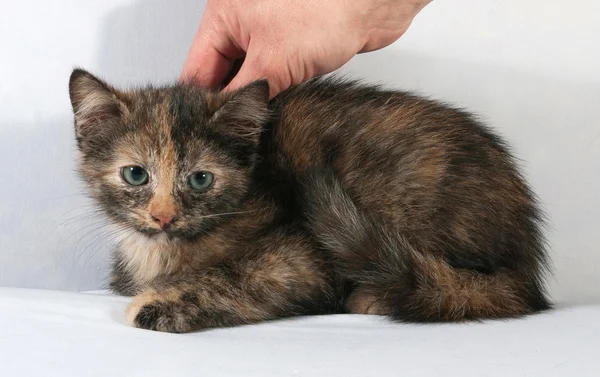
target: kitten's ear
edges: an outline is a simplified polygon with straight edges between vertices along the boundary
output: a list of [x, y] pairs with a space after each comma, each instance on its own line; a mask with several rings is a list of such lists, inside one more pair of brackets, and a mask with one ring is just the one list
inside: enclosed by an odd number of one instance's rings
[[262, 125], [268, 120], [269, 114], [268, 106], [269, 98], [269, 85], [267, 80], [258, 80], [232, 93], [227, 95], [222, 106], [212, 115], [212, 120], [216, 120], [226, 125], [222, 131], [229, 132], [236, 136], [251, 142], [258, 143]]
[[104, 82], [88, 72], [81, 69], [75, 69], [70, 76], [69, 85], [69, 92], [75, 120], [75, 127], [78, 138], [86, 138], [101, 133], [113, 124], [117, 123], [127, 109], [126, 103], [127, 99], [123, 93], [116, 90]]

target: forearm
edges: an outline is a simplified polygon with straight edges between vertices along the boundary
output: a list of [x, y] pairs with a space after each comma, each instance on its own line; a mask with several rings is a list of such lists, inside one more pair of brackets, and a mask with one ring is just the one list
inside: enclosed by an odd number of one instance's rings
[[252, 323], [276, 318], [315, 312], [317, 307], [323, 306], [331, 292], [327, 272], [321, 263], [306, 254], [290, 255], [279, 253], [266, 253], [258, 258], [227, 262], [192, 274], [181, 276], [174, 280], [167, 278], [153, 284], [136, 297], [128, 310], [128, 320], [137, 327], [170, 332], [186, 332], [204, 328], [223, 327]]

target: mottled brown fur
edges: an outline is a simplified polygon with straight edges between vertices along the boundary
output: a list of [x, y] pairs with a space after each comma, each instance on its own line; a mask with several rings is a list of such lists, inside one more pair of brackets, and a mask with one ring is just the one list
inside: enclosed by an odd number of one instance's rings
[[[135, 296], [126, 314], [134, 326], [160, 331], [185, 332], [211, 327], [231, 326], [296, 315], [346, 312], [385, 315], [404, 321], [451, 321], [519, 316], [548, 308], [542, 283], [547, 260], [541, 231], [542, 217], [534, 196], [523, 179], [503, 141], [463, 111], [405, 93], [331, 79], [318, 79], [290, 89], [268, 103], [269, 86], [261, 80], [233, 93], [220, 93], [186, 85], [118, 91], [83, 70], [74, 70], [70, 84], [81, 173], [91, 194], [114, 224], [119, 235], [111, 287], [120, 294]], [[125, 182], [121, 168], [138, 165], [148, 173], [148, 182], [136, 187]], [[212, 173], [214, 179], [206, 191], [194, 190], [189, 180], [198, 171]]]

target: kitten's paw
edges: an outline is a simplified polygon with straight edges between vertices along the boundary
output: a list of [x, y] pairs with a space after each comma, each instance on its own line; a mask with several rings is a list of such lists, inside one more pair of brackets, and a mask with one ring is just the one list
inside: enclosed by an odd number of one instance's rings
[[127, 320], [132, 325], [139, 328], [164, 332], [179, 333], [188, 332], [194, 330], [193, 325], [197, 306], [181, 299], [181, 295], [176, 292], [160, 292], [153, 291], [146, 291], [134, 297], [133, 301], [128, 307], [126, 311]]

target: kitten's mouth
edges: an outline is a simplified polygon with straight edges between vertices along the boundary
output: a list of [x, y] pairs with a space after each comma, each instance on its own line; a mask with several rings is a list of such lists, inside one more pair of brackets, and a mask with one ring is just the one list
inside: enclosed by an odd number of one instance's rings
[[174, 238], [174, 236], [170, 230], [165, 230], [153, 228], [138, 228], [137, 231], [150, 238], [159, 237], [168, 237], [169, 239]]
[[151, 239], [158, 238], [165, 238], [168, 240], [174, 240], [188, 238], [182, 231], [176, 230], [169, 228], [165, 230], [153, 228], [137, 228], [138, 232], [142, 234]]
[[137, 231], [147, 236], [152, 236], [157, 235], [162, 233], [166, 233], [166, 232], [160, 229], [148, 228], [138, 228]]

